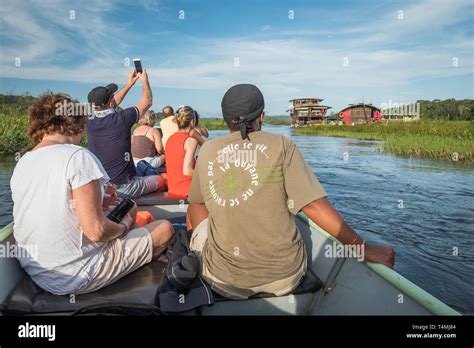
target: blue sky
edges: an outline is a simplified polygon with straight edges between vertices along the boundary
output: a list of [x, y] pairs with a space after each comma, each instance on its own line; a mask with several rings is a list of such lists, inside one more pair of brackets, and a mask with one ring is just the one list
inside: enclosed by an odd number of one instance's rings
[[[80, 1], [53, 0], [34, 1], [0, 0], [0, 93], [29, 94], [36, 95], [48, 90], [66, 92], [84, 102], [90, 88], [112, 82], [123, 85], [132, 67], [126, 66], [127, 58], [141, 57], [144, 67], [148, 70], [154, 94], [154, 111], [166, 105], [188, 104], [200, 111], [203, 116], [220, 116], [220, 101], [226, 90], [235, 83], [255, 83], [265, 95], [267, 114], [285, 114], [289, 99], [305, 96], [324, 98], [324, 103], [337, 111], [349, 103], [364, 101], [377, 105], [390, 102], [411, 102], [419, 99], [474, 98], [474, 2], [470, 0], [368, 1], [290, 1], [266, 0], [200, 1], [194, 0], [178, 1], [130, 0]], [[124, 101], [124, 106], [134, 105], [140, 98], [141, 86], [139, 81]], [[17, 58], [21, 59], [21, 66], [14, 66]], [[180, 19], [180, 11], [184, 11], [184, 19]]]

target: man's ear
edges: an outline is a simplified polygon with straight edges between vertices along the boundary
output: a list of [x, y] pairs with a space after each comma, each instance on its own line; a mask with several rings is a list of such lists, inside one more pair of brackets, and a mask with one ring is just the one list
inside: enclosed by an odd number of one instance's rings
[[110, 108], [114, 108], [116, 105], [115, 98], [114, 100], [114, 95], [113, 95], [110, 100], [108, 104], [109, 109]]
[[260, 123], [264, 123], [263, 122], [265, 116], [265, 112], [262, 112], [260, 116]]

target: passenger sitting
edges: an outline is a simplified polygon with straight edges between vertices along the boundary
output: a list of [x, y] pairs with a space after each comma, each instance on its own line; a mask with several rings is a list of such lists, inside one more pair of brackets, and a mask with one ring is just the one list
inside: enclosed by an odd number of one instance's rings
[[[104, 87], [100, 86], [93, 89], [88, 96], [88, 101], [94, 105], [94, 110], [87, 123], [88, 148], [101, 162], [110, 178], [111, 182], [117, 185], [117, 190], [120, 195], [138, 198], [148, 193], [156, 191], [164, 191], [167, 182], [163, 177], [156, 175], [141, 177], [136, 176], [136, 169], [131, 152], [131, 127], [143, 117], [152, 104], [152, 94], [145, 69], [142, 73], [138, 74], [134, 71], [130, 74], [126, 85], [116, 93], [118, 87], [114, 83]], [[143, 87], [141, 100], [136, 106], [119, 111], [115, 109], [121, 102], [138, 79], [142, 80]]]
[[62, 94], [47, 94], [40, 97], [29, 109], [28, 134], [36, 146], [21, 157], [14, 170], [11, 180], [11, 189], [13, 201], [14, 235], [20, 252], [18, 258], [22, 266], [36, 284], [45, 290], [57, 295], [77, 294], [95, 291], [112, 283], [156, 258], [164, 251], [173, 234], [173, 227], [167, 220], [156, 221], [141, 228], [134, 228], [136, 206], [117, 224], [105, 216], [121, 199], [117, 197], [113, 186], [104, 187], [109, 178], [102, 165], [93, 153], [79, 145], [87, 117], [83, 115], [64, 115], [57, 111], [57, 106], [75, 102], [69, 96]]
[[282, 135], [261, 131], [264, 115], [264, 99], [259, 89], [254, 85], [243, 84], [234, 86], [227, 91], [222, 100], [222, 112], [231, 134], [208, 141], [202, 147], [192, 179], [188, 200], [187, 220], [192, 230], [190, 248], [202, 257], [202, 275], [216, 292], [228, 298], [243, 299], [259, 293], [270, 293], [278, 296], [291, 293], [298, 286], [306, 272], [308, 257], [305, 245], [295, 223], [295, 215], [302, 210], [309, 218], [343, 243], [365, 245], [365, 260], [384, 264], [390, 267], [394, 264], [394, 252], [392, 248], [384, 245], [369, 245], [348, 225], [326, 199], [327, 194], [293, 142]]
[[169, 137], [178, 131], [178, 127], [176, 123], [175, 121], [174, 123], [174, 112], [172, 107], [168, 105], [163, 108], [163, 114], [164, 118], [160, 121], [160, 128], [163, 134], [162, 139], [163, 146], [166, 148], [166, 144]]
[[196, 148], [198, 144], [197, 140], [189, 135], [195, 124], [195, 115], [193, 109], [188, 106], [180, 108], [179, 112], [174, 118], [179, 130], [168, 139], [165, 150], [165, 154], [167, 169], [168, 191], [169, 197], [178, 198], [186, 198], [189, 192], [189, 188], [191, 184], [191, 176], [193, 172], [195, 161], [194, 157]]
[[132, 136], [132, 148], [131, 148], [133, 159], [136, 166], [141, 159], [147, 162], [155, 169], [163, 165], [165, 161], [163, 144], [162, 144], [160, 132], [154, 127], [156, 120], [156, 115], [148, 110], [145, 114], [139, 121], [139, 127], [136, 128]]
[[190, 131], [190, 135], [195, 138], [198, 142], [198, 145], [195, 154], [195, 158], [197, 159], [200, 149], [201, 145], [202, 146], [209, 136], [209, 134], [208, 130], [204, 127], [199, 126], [199, 115], [197, 111], [195, 111], [195, 118], [196, 122], [195, 123], [195, 127]]

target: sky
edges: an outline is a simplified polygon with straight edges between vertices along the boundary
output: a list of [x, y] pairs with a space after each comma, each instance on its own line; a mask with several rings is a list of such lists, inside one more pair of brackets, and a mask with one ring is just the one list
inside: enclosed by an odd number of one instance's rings
[[[474, 0], [371, 1], [243, 0], [194, 0], [178, 1], [140, 0], [136, 1], [108, 0], [97, 1], [39, 0], [0, 0], [0, 93], [37, 95], [47, 91], [64, 92], [83, 102], [87, 102], [87, 94], [93, 87], [113, 82], [123, 87], [133, 66], [132, 58], [141, 57], [143, 67], [147, 69], [154, 96], [153, 110], [157, 111], [167, 104], [193, 106], [203, 117], [220, 116], [221, 99], [228, 88], [237, 83], [253, 83], [264, 93], [267, 115], [284, 115], [291, 99], [301, 97], [318, 97], [336, 112], [350, 103], [368, 102], [373, 104], [411, 102], [421, 99], [474, 98]], [[123, 106], [132, 106], [140, 100], [141, 84], [139, 80], [124, 100]]]

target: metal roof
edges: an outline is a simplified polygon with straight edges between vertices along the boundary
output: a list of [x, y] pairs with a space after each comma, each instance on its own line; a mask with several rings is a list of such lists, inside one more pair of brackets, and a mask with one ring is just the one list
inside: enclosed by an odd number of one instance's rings
[[288, 101], [291, 102], [297, 100], [313, 100], [322, 101], [325, 99], [315, 98], [294, 98], [296, 99], [292, 99]]
[[346, 107], [342, 109], [341, 109], [340, 113], [341, 112], [348, 109], [358, 107], [364, 107], [364, 106], [368, 108], [376, 109], [380, 111], [381, 109], [376, 107], [371, 104], [357, 103], [359, 104], [350, 104]]

